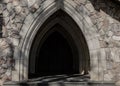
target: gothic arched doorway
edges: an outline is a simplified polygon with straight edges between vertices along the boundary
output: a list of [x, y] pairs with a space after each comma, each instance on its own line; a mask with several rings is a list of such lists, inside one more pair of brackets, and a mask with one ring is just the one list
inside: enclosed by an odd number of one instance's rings
[[58, 11], [48, 18], [39, 30], [38, 33], [37, 33], [31, 48], [30, 54], [29, 65], [29, 78], [52, 75], [65, 74], [78, 74], [84, 71], [84, 73], [88, 73], [88, 72], [90, 68], [90, 60], [88, 48], [84, 37], [81, 31], [77, 25], [71, 17], [66, 13], [61, 10]]
[[[69, 43], [64, 36], [63, 36], [59, 33], [61, 32], [55, 31], [51, 33], [45, 40], [41, 47], [42, 48], [39, 48], [37, 55], [39, 55], [35, 58], [37, 58], [36, 63], [36, 73], [40, 74], [40, 76], [47, 75], [53, 75], [64, 74], [68, 74], [79, 73], [79, 69], [78, 62], [77, 61], [79, 60], [75, 61], [74, 63], [73, 53], [72, 48]], [[58, 29], [58, 28], [62, 29], [63, 28], [58, 25], [55, 25], [55, 28]], [[78, 64], [75, 66], [73, 64], [73, 63]], [[76, 67], [78, 67], [78, 68], [73, 68]]]

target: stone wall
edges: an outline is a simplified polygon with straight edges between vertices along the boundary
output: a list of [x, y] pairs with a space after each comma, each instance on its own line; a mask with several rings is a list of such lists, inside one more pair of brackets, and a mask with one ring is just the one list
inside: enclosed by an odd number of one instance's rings
[[12, 49], [10, 45], [10, 43], [7, 39], [3, 38], [1, 38], [0, 41], [0, 84], [4, 83], [3, 82], [7, 80], [8, 82], [8, 80], [12, 80], [12, 71], [14, 67], [13, 64], [14, 66], [13, 60], [12, 56], [13, 58], [13, 53]]
[[120, 50], [119, 48], [120, 42], [119, 43], [120, 39], [120, 10], [117, 9], [120, 8], [120, 4], [115, 2], [111, 0], [106, 1], [104, 0], [90, 0], [90, 1], [92, 4], [95, 10], [95, 14], [92, 15], [91, 18], [98, 28], [97, 27], [97, 31], [99, 34], [99, 41], [101, 48], [105, 50], [106, 65], [105, 63], [103, 66], [106, 67], [104, 71], [104, 80], [109, 80], [107, 81], [112, 80], [119, 81], [120, 79], [120, 71], [119, 73], [120, 69], [119, 67], [120, 65], [120, 52], [119, 54]]
[[[95, 30], [97, 34], [96, 38], [99, 40], [100, 47], [97, 49], [93, 51], [96, 52], [95, 55], [97, 55], [99, 59], [97, 60], [100, 62], [99, 67], [100, 76], [101, 76], [101, 72], [103, 77], [102, 80], [105, 81], [119, 81], [120, 79], [120, 67], [119, 69], [120, 63], [120, 48], [119, 50], [120, 44], [120, 4], [115, 2], [116, 1], [111, 0], [105, 1], [107, 0], [70, 0], [70, 2], [72, 1], [75, 5], [74, 7], [77, 12], [81, 14], [81, 13], [85, 15], [89, 16], [92, 22], [95, 27]], [[0, 39], [0, 43], [3, 39], [4, 40], [6, 41], [2, 44], [0, 44], [0, 59], [2, 59], [2, 54], [6, 54], [4, 55], [6, 56], [10, 54], [10, 58], [12, 55], [12, 58], [16, 59], [14, 56], [14, 49], [18, 47], [22, 37], [19, 32], [20, 32], [22, 27], [23, 27], [24, 23], [25, 20], [28, 15], [31, 15], [32, 18], [35, 19], [35, 14], [40, 8], [44, 7], [42, 3], [47, 0], [0, 0], [0, 13], [3, 13], [4, 24], [3, 25], [3, 37], [5, 38]], [[5, 46], [5, 42], [7, 46], [9, 51], [12, 51], [9, 49], [12, 49], [13, 51], [12, 53], [4, 53], [2, 50], [4, 44]], [[95, 51], [99, 51], [102, 53], [98, 53]], [[91, 54], [91, 59], [93, 56], [94, 54]], [[48, 0], [48, 3], [51, 1], [52, 0]], [[61, 0], [60, 0], [61, 2], [63, 1]], [[89, 21], [89, 19], [86, 20]], [[11, 44], [12, 48], [10, 46]], [[29, 26], [29, 21], [28, 24]]]

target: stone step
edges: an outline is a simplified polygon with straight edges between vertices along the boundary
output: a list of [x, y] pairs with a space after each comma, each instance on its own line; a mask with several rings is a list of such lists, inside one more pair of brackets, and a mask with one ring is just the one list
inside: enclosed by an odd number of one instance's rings
[[6, 83], [2, 86], [114, 86], [116, 85], [112, 82], [48, 82], [50, 83], [45, 82], [41, 83], [37, 82], [32, 82], [20, 83], [16, 82], [18, 83], [12, 82], [10, 83]]
[[90, 77], [87, 75], [57, 75], [53, 76], [46, 76], [33, 79], [30, 79], [26, 81], [16, 82], [8, 82], [3, 85], [5, 86], [115, 86], [114, 83], [115, 82], [100, 82], [90, 81]]

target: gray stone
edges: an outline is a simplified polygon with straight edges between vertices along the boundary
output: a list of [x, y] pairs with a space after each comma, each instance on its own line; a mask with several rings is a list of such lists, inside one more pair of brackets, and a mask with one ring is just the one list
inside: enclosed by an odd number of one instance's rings
[[9, 15], [9, 14], [8, 10], [4, 10], [3, 13], [3, 17], [8, 17]]
[[72, 0], [79, 5], [80, 4], [86, 4], [84, 3], [88, 0]]
[[22, 9], [22, 10], [20, 14], [24, 19], [28, 14], [29, 12], [29, 9], [25, 7], [23, 8]]
[[20, 0], [20, 6], [23, 7], [27, 7], [28, 5], [28, 4], [27, 0]]
[[7, 7], [6, 4], [2, 3], [2, 10], [3, 12], [6, 8]]
[[107, 71], [106, 75], [105, 73], [104, 76], [104, 80], [107, 81], [112, 81], [113, 75], [111, 72], [112, 71]]
[[34, 3], [35, 5], [36, 0], [28, 0], [28, 6], [31, 7]]
[[111, 30], [116, 33], [119, 31], [120, 31], [120, 26], [118, 24], [114, 23], [115, 24], [111, 24]]
[[7, 25], [10, 19], [10, 17], [5, 17], [4, 20], [5, 25]]
[[120, 44], [119, 41], [112, 40], [114, 41], [112, 42], [114, 45], [114, 47], [116, 47], [120, 48]]
[[7, 30], [9, 31], [12, 27], [11, 26], [11, 22], [7, 22], [9, 23], [6, 25]]
[[113, 38], [112, 36], [113, 40], [120, 41], [120, 36], [113, 36]]
[[109, 17], [108, 20], [109, 18], [109, 23], [112, 24], [114, 23], [114, 20], [113, 19]]
[[6, 64], [2, 64], [1, 66], [6, 69], [8, 68], [8, 65]]
[[9, 11], [13, 10], [13, 4], [12, 3], [8, 3], [7, 6], [8, 11], [11, 12]]
[[10, 37], [19, 39], [20, 37], [19, 33], [17, 29], [12, 29], [10, 33]]
[[0, 13], [2, 13], [3, 9], [3, 7], [1, 3], [0, 5]]
[[37, 3], [32, 6], [36, 9], [40, 8], [39, 7], [39, 5]]
[[[6, 82], [6, 79], [9, 79], [7, 78], [5, 79], [5, 74], [6, 76], [8, 69], [9, 71], [9, 67], [11, 70], [11, 65], [10, 64], [8, 65], [8, 61], [10, 61], [9, 59], [12, 55], [12, 52], [9, 44], [6, 39], [2, 38], [1, 40], [0, 38], [0, 64], [1, 62], [0, 69], [0, 77], [3, 81], [4, 83], [4, 78]], [[7, 77], [10, 77], [11, 76], [10, 73]], [[11, 72], [10, 70], [9, 73]], [[9, 62], [10, 63], [12, 62]]]
[[17, 23], [16, 27], [13, 28], [18, 31], [19, 31], [22, 26], [22, 24], [21, 23]]
[[115, 84], [116, 86], [120, 86], [120, 80], [117, 80]]
[[99, 41], [100, 43], [101, 48], [107, 48], [109, 45], [110, 44], [106, 42], [102, 40], [103, 41]]
[[11, 70], [12, 72], [11, 67], [9, 70], [8, 68], [5, 74], [10, 78], [11, 78]]
[[[107, 4], [102, 0], [97, 0], [93, 2], [95, 0], [89, 0], [91, 1], [85, 0], [60, 0], [62, 1], [56, 0], [4, 0], [0, 1], [0, 13], [3, 13], [4, 20], [5, 24], [2, 29], [4, 40], [3, 38], [1, 39], [0, 37], [0, 69], [3, 73], [4, 71], [2, 66], [5, 65], [6, 70], [7, 72], [6, 73], [9, 77], [11, 70], [7, 69], [8, 64], [11, 66], [8, 61], [8, 63], [6, 63], [6, 62], [10, 56], [13, 56], [13, 50], [15, 54], [17, 61], [17, 68], [16, 66], [17, 71], [14, 71], [13, 73], [13, 76], [17, 77], [19, 81], [19, 78], [24, 77], [21, 75], [27, 76], [27, 67], [23, 68], [25, 67], [19, 65], [23, 65], [18, 62], [24, 63], [23, 60], [25, 60], [22, 56], [22, 61], [19, 60], [20, 56], [25, 55], [25, 57], [27, 57], [26, 53], [20, 51], [24, 51], [24, 49], [21, 50], [22, 46], [22, 42], [26, 39], [24, 39], [28, 34], [28, 33], [33, 31], [30, 25], [34, 24], [35, 19], [40, 15], [41, 17], [45, 16], [46, 18], [49, 17], [49, 14], [53, 15], [54, 11], [52, 10], [57, 10], [60, 4], [62, 8], [65, 12], [66, 12], [77, 22], [78, 26], [82, 28], [83, 35], [85, 36], [87, 44], [88, 44], [90, 55], [91, 69], [92, 71], [90, 72], [92, 81], [93, 80], [106, 80], [104, 81], [116, 80], [118, 83], [120, 79], [120, 71], [119, 65], [120, 59], [120, 20], [119, 22], [120, 16], [120, 11], [117, 9], [119, 8], [117, 4], [113, 3], [112, 4], [110, 0]], [[16, 46], [18, 49], [19, 45], [20, 47], [19, 54], [14, 50]], [[20, 37], [19, 32], [20, 31], [23, 38], [21, 39], [22, 41], [20, 41], [21, 35]], [[40, 25], [39, 23], [40, 27], [43, 21], [40, 18]], [[106, 49], [106, 51], [105, 52], [100, 49]], [[1, 77], [5, 75], [0, 73]], [[21, 29], [22, 25], [23, 27], [22, 31]], [[29, 50], [25, 50], [25, 51], [29, 52]], [[17, 74], [15, 75], [14, 76], [14, 72]], [[54, 9], [49, 9], [51, 7]], [[11, 46], [12, 44], [12, 48], [11, 50]], [[34, 30], [37, 31], [37, 29]], [[9, 39], [9, 41], [6, 40]], [[30, 43], [32, 43], [31, 40]], [[36, 25], [35, 28], [37, 27]], [[22, 52], [23, 54], [21, 55]], [[20, 75], [21, 77], [18, 76]]]
[[12, 10], [9, 14], [10, 20], [13, 20], [16, 15], [14, 11]]
[[[0, 75], [1, 74], [5, 74], [6, 70], [7, 69], [2, 68], [0, 71]], [[1, 76], [2, 76], [3, 75], [1, 75]]]
[[96, 22], [98, 31], [100, 31], [102, 29], [103, 23], [102, 21], [98, 21], [96, 18]]
[[113, 32], [112, 31], [108, 31], [108, 36], [111, 37], [113, 36]]
[[120, 36], [120, 31], [117, 32], [113, 34], [116, 36]]
[[84, 15], [86, 15], [90, 16], [90, 11], [89, 13], [88, 9], [85, 8], [84, 5], [82, 5], [78, 8], [76, 8], [80, 10], [78, 11]]
[[90, 12], [94, 12], [95, 11], [93, 5], [91, 3], [87, 3], [85, 6]]
[[17, 6], [21, 3], [20, 2], [19, 0], [13, 0], [13, 6]]
[[3, 3], [9, 3], [10, 0], [3, 0]]
[[2, 32], [3, 32], [2, 36], [4, 37], [8, 37], [8, 34], [6, 26], [3, 26], [3, 28]]
[[22, 25], [24, 18], [24, 16], [20, 15], [16, 15], [14, 19], [15, 22], [17, 23], [21, 23]]
[[18, 46], [20, 39], [17, 37], [21, 37], [17, 35], [18, 36], [14, 36], [14, 38], [11, 38], [12, 42], [14, 46]]
[[93, 12], [90, 16], [91, 19], [93, 24], [95, 24], [93, 25], [97, 24], [97, 22], [98, 16], [94, 13]]
[[16, 14], [18, 14], [22, 11], [22, 7], [20, 6], [16, 6], [15, 9]]

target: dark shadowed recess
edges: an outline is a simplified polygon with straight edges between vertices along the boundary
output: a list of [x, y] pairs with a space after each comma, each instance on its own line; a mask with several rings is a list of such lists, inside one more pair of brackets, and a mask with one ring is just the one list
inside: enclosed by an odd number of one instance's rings
[[[60, 10], [56, 12], [51, 16], [50, 16], [40, 28], [33, 42], [30, 53], [29, 66], [29, 78], [33, 78], [45, 76], [59, 75], [68, 74], [66, 75], [78, 74], [84, 70], [86, 75], [90, 69], [90, 60], [89, 53], [88, 49], [87, 44], [83, 35], [80, 29], [74, 21], [68, 14], [61, 10]], [[58, 22], [59, 23], [55, 23], [52, 27], [49, 26], [53, 23], [50, 22], [55, 22], [56, 18]], [[35, 64], [34, 66], [32, 65]], [[61, 22], [63, 23], [60, 23]], [[62, 25], [63, 24], [65, 25]], [[36, 60], [33, 60], [34, 59]]]

